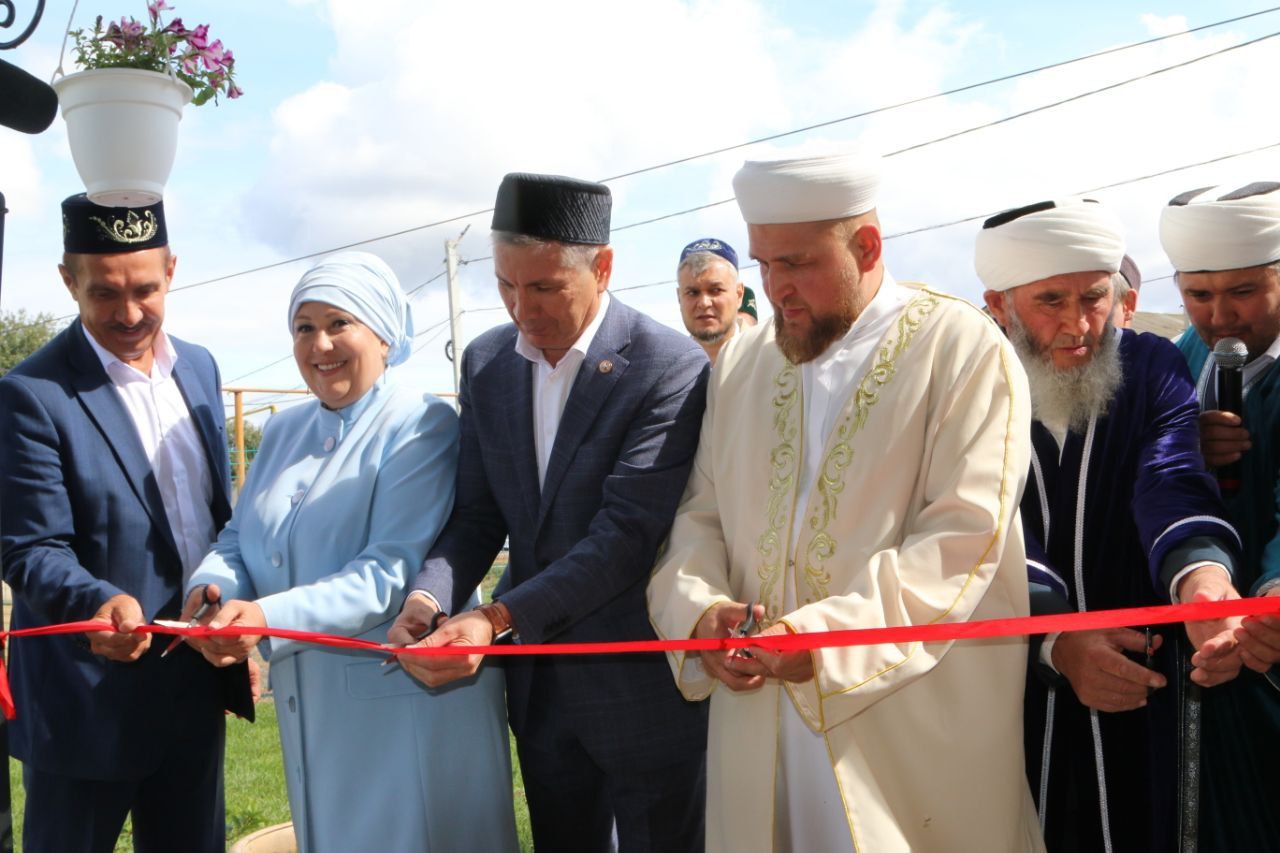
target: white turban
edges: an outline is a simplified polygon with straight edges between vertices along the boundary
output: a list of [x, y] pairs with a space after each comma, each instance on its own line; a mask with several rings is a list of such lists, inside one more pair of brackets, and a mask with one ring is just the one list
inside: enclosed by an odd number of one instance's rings
[[867, 213], [875, 208], [881, 173], [881, 157], [860, 151], [830, 155], [768, 161], [746, 161], [733, 180], [734, 191], [744, 220], [749, 224], [779, 224], [843, 219]]
[[394, 366], [406, 360], [410, 355], [413, 332], [412, 310], [395, 274], [386, 263], [376, 256], [365, 252], [344, 252], [327, 257], [302, 276], [292, 293], [287, 321], [292, 332], [294, 318], [300, 305], [306, 302], [325, 303], [350, 313], [388, 345], [387, 366]]
[[1240, 188], [1221, 186], [1190, 191], [1175, 198], [1163, 210], [1160, 221], [1160, 240], [1175, 269], [1180, 272], [1222, 271], [1265, 265], [1280, 260], [1280, 183], [1254, 183]]
[[1117, 216], [1099, 203], [1077, 199], [1044, 202], [1004, 212], [987, 220], [976, 238], [975, 267], [980, 280], [988, 290], [1001, 291], [1062, 274], [1093, 271], [1118, 272], [1125, 253], [1125, 242], [1123, 228]]

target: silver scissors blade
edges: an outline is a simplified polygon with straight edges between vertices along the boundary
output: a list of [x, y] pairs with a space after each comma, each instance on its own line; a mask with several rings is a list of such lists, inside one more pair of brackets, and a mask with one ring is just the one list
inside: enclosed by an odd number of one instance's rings
[[[731, 637], [740, 638], [748, 636], [759, 628], [759, 624], [755, 616], [755, 608], [759, 602], [752, 601], [747, 607], [747, 616], [731, 633]], [[751, 658], [754, 656], [745, 648], [743, 649], [734, 649], [732, 653], [745, 658]]]
[[[204, 617], [215, 602], [209, 598], [208, 589], [206, 585], [203, 595], [203, 601], [201, 605], [193, 615], [192, 619], [188, 622], [186, 627], [191, 628], [196, 627], [199, 623], [200, 619]], [[175, 635], [159, 657], [165, 657], [177, 647], [184, 639], [182, 635]]]

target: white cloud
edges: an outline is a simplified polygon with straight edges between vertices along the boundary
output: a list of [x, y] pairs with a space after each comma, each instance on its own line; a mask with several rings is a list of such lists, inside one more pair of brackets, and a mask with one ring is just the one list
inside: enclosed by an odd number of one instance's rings
[[1188, 31], [1188, 23], [1186, 17], [1182, 15], [1174, 15], [1163, 17], [1148, 13], [1142, 15], [1140, 20], [1149, 33], [1154, 36], [1170, 35], [1176, 33]]
[[[291, 6], [332, 26], [334, 49], [322, 77], [303, 80], [265, 116], [251, 99], [187, 116], [171, 201], [184, 283], [489, 207], [501, 174], [514, 170], [551, 171], [596, 178], [842, 116], [1010, 72], [1030, 38], [1037, 47], [1034, 62], [1065, 58], [1051, 33], [1010, 30], [998, 6], [924, 6], [899, 0], [879, 1], [857, 28], [796, 23], [801, 12], [763, 0], [659, 0], [629, 4], [568, 0], [472, 3], [408, 0], [290, 0]], [[1268, 42], [891, 159], [880, 210], [887, 233], [897, 232], [1061, 195], [1280, 140], [1280, 116], [1270, 109], [1280, 56]], [[993, 120], [1235, 43], [1267, 25], [1252, 20], [777, 140], [770, 150], [856, 139], [889, 151]], [[229, 378], [289, 353], [281, 316], [288, 293], [307, 261], [173, 296], [169, 313], [177, 331], [212, 345]], [[730, 197], [732, 172], [765, 146], [735, 151], [614, 182], [615, 224], [625, 224]], [[1129, 225], [1131, 251], [1150, 278], [1168, 270], [1154, 233], [1160, 205], [1180, 189], [1280, 174], [1273, 151], [1098, 193]], [[719, 235], [747, 254], [745, 230], [732, 204], [616, 234], [616, 288], [671, 279], [679, 248], [695, 236]], [[894, 273], [977, 299], [972, 223], [893, 240], [886, 253]], [[68, 167], [64, 141], [41, 136], [34, 164], [13, 137], [0, 137], [0, 177], [11, 200], [37, 193], [49, 209], [39, 228], [56, 228], [56, 200]], [[466, 221], [374, 243], [410, 288], [439, 272], [444, 242]], [[506, 318], [497, 306], [490, 268], [483, 260], [461, 269], [467, 338]], [[405, 371], [424, 387], [448, 388], [452, 372], [439, 354], [443, 336], [429, 343]], [[679, 328], [673, 285], [626, 291], [620, 298]], [[56, 241], [43, 231], [36, 260], [9, 246], [13, 266], [33, 282], [47, 280]], [[448, 316], [442, 281], [416, 301], [420, 329]], [[1186, 31], [1185, 17], [1150, 15], [1134, 7], [1131, 21], [1153, 35]], [[476, 217], [461, 247], [464, 259], [488, 255], [487, 217]], [[287, 74], [237, 49], [243, 86], [252, 93], [253, 74]], [[24, 291], [15, 305], [6, 274], [6, 307], [58, 299], [54, 282]], [[260, 385], [295, 386], [297, 370], [288, 362], [251, 378]], [[1158, 282], [1143, 290], [1143, 307], [1175, 308], [1173, 288]], [[211, 180], [199, 167], [213, 158], [234, 160], [235, 172]]]

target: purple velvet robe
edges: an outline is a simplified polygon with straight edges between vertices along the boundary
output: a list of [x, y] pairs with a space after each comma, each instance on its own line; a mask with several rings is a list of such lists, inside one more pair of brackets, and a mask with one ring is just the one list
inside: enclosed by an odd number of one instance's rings
[[[1060, 454], [1056, 439], [1038, 422], [1032, 423], [1033, 463], [1021, 510], [1026, 533], [1033, 613], [1108, 609], [1169, 603], [1167, 555], [1206, 541], [1228, 555], [1239, 541], [1227, 518], [1215, 481], [1208, 474], [1199, 450], [1196, 390], [1179, 351], [1166, 339], [1125, 330], [1119, 334], [1124, 380], [1106, 411], [1084, 434], [1069, 433]], [[1186, 638], [1180, 625], [1151, 630], [1165, 637], [1153, 664], [1169, 678], [1169, 686], [1155, 693], [1144, 709], [1111, 714], [1092, 711], [1079, 702], [1067, 681], [1038, 663], [1039, 643], [1033, 644], [1026, 700], [1025, 739], [1028, 773], [1051, 851], [1160, 851], [1177, 849], [1181, 763], [1178, 713], [1185, 682], [1178, 659]]]

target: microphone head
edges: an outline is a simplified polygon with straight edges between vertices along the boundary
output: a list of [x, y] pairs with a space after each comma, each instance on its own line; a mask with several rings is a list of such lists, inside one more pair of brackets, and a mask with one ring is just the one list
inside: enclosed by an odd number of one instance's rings
[[1240, 339], [1231, 337], [1222, 339], [1215, 345], [1212, 353], [1215, 364], [1220, 369], [1240, 369], [1248, 362], [1248, 352], [1247, 347]]
[[0, 125], [29, 134], [37, 134], [48, 128], [57, 114], [58, 104], [57, 96], [52, 87], [21, 69], [0, 59]]

